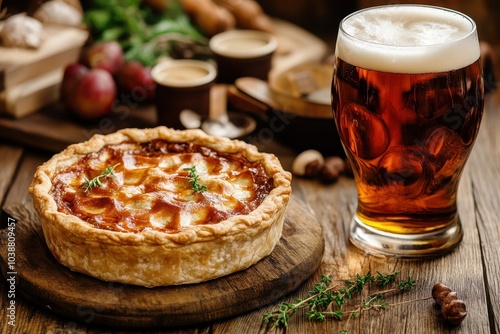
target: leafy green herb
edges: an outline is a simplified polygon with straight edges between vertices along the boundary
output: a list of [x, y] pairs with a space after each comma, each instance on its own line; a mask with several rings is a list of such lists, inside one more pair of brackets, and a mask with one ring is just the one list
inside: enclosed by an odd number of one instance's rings
[[188, 176], [190, 177], [189, 183], [191, 184], [192, 188], [195, 192], [203, 192], [207, 190], [207, 187], [199, 184], [199, 177], [196, 171], [196, 166], [193, 165], [192, 167], [185, 168], [182, 170], [188, 170], [189, 172]]
[[167, 55], [175, 42], [179, 40], [183, 43], [207, 45], [207, 39], [190, 21], [177, 1], [170, 1], [166, 10], [162, 12], [156, 12], [147, 6], [143, 6], [141, 0], [93, 0], [85, 10], [84, 20], [96, 41], [104, 41], [115, 40], [122, 46], [127, 60], [137, 60], [148, 66], [153, 66], [159, 57]]
[[378, 286], [385, 286], [390, 283], [394, 282], [396, 278], [399, 274], [399, 272], [393, 272], [395, 273], [385, 275], [379, 272], [377, 272], [378, 275], [376, 279], [376, 282]]
[[114, 173], [114, 169], [120, 164], [118, 163], [113, 166], [109, 167], [108, 167], [97, 176], [92, 179], [88, 180], [90, 179], [85, 178], [85, 183], [82, 188], [86, 191], [88, 191], [95, 187], [101, 186], [103, 184], [102, 183], [101, 179], [105, 177], [111, 176], [112, 177], [117, 177]]
[[[414, 289], [416, 282], [411, 277], [404, 281], [399, 282], [395, 287], [391, 288], [371, 294], [368, 299], [362, 299], [353, 310], [343, 310], [342, 306], [352, 300], [356, 294], [361, 292], [365, 286], [371, 283], [379, 287], [385, 287], [394, 282], [399, 273], [382, 274], [379, 271], [375, 277], [369, 272], [365, 275], [358, 275], [352, 280], [346, 280], [343, 285], [332, 285], [332, 279], [328, 276], [322, 275], [320, 282], [316, 283], [308, 293], [305, 299], [298, 298], [293, 302], [284, 302], [279, 304], [276, 310], [264, 313], [263, 318], [264, 323], [268, 323], [276, 327], [288, 327], [290, 317], [301, 309], [307, 309], [306, 316], [308, 320], [325, 321], [329, 318], [340, 321], [347, 315], [348, 319], [358, 317], [360, 313], [371, 309], [384, 310], [390, 306], [394, 306], [414, 301], [431, 299], [433, 297], [412, 300], [395, 304], [388, 303], [385, 299], [386, 294], [402, 291]], [[344, 329], [339, 333], [344, 334], [348, 334], [348, 331]]]

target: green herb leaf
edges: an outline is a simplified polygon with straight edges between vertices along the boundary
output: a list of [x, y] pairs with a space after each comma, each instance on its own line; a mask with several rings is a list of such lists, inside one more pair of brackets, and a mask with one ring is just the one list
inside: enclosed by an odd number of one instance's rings
[[114, 173], [114, 169], [120, 164], [118, 163], [113, 166], [109, 167], [108, 167], [97, 176], [92, 179], [89, 180], [85, 178], [85, 184], [81, 187], [86, 191], [88, 191], [95, 187], [101, 186], [103, 184], [102, 183], [101, 179], [105, 177], [111, 176], [112, 177], [117, 177]]
[[410, 290], [414, 288], [416, 284], [416, 282], [413, 278], [409, 277], [406, 281], [403, 281], [398, 284], [398, 288], [401, 290]]
[[377, 285], [382, 286], [384, 286], [390, 283], [394, 282], [394, 281], [399, 274], [399, 272], [393, 272], [395, 273], [385, 275], [379, 272], [377, 272], [378, 274], [376, 281]]
[[170, 1], [164, 12], [156, 12], [143, 5], [141, 0], [94, 0], [87, 5], [84, 16], [84, 21], [88, 26], [94, 40], [99, 41], [115, 40], [122, 46], [126, 60], [138, 60], [148, 67], [156, 64], [158, 58], [167, 55], [171, 50], [171, 43], [165, 43], [166, 39], [173, 41], [180, 39], [194, 43], [203, 43], [208, 51], [207, 38], [191, 22], [178, 1]]
[[[432, 297], [410, 300], [405, 302], [390, 304], [385, 300], [385, 296], [391, 293], [395, 293], [414, 288], [416, 282], [411, 277], [390, 288], [370, 294], [369, 299], [359, 298], [355, 308], [351, 310], [344, 310], [343, 306], [354, 301], [354, 297], [364, 289], [366, 285], [371, 284], [380, 287], [386, 286], [394, 282], [399, 273], [382, 274], [378, 272], [376, 277], [369, 272], [364, 275], [357, 275], [353, 280], [344, 280], [344, 287], [336, 286], [331, 286], [332, 280], [330, 276], [322, 275], [321, 280], [313, 285], [313, 288], [307, 294], [306, 298], [296, 298], [294, 303], [288, 302], [280, 303], [275, 311], [267, 312], [263, 314], [265, 323], [269, 323], [276, 327], [285, 326], [286, 328], [289, 324], [290, 317], [301, 309], [306, 308], [306, 318], [311, 321], [326, 321], [328, 318], [341, 321], [345, 318], [349, 319], [358, 317], [361, 312], [367, 312], [370, 310], [384, 310], [390, 306], [400, 305], [405, 303], [431, 299]], [[339, 333], [349, 333], [345, 329]]]
[[199, 184], [199, 177], [196, 171], [196, 166], [192, 165], [194, 166], [186, 168], [182, 169], [185, 170], [189, 171], [189, 175], [190, 179], [188, 182], [191, 184], [192, 188], [195, 192], [203, 192], [207, 190], [207, 187]]

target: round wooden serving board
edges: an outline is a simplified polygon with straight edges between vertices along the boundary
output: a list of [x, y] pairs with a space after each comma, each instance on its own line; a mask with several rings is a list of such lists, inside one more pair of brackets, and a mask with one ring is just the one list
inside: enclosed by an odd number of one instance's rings
[[[286, 214], [282, 239], [271, 254], [250, 268], [224, 277], [199, 284], [150, 288], [106, 282], [71, 271], [57, 262], [48, 249], [44, 241], [42, 231], [38, 221], [17, 221], [15, 229], [16, 258], [15, 267], [17, 273], [16, 291], [29, 301], [50, 311], [81, 322], [119, 327], [168, 327], [198, 324], [237, 315], [266, 305], [284, 296], [296, 288], [317, 269], [322, 259], [324, 244], [322, 229], [316, 218], [293, 195]], [[13, 270], [7, 266], [7, 229], [0, 231], [1, 257], [2, 272], [7, 273]]]

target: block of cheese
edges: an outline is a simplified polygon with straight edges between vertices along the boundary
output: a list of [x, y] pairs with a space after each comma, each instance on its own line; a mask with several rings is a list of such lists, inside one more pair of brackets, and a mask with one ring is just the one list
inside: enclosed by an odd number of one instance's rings
[[2, 91], [59, 69], [72, 62], [76, 62], [80, 55], [81, 49], [88, 37], [88, 32], [83, 29], [71, 27], [54, 25], [44, 25], [44, 39], [41, 45], [38, 49], [32, 49], [16, 48], [0, 46], [0, 91]]
[[62, 80], [64, 68], [60, 68], [30, 80], [8, 88], [0, 92], [0, 112], [18, 118], [26, 116], [38, 110], [46, 105], [58, 101], [60, 94], [60, 87]]

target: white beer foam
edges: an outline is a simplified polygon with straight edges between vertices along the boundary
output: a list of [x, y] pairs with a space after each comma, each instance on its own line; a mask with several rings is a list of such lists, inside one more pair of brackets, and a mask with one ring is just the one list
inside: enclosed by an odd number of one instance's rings
[[337, 41], [336, 52], [339, 58], [353, 65], [367, 69], [397, 73], [430, 73], [446, 71], [462, 68], [476, 61], [480, 55], [477, 32], [475, 24], [470, 18], [452, 10], [430, 6], [408, 5], [393, 5], [376, 7], [354, 13], [342, 21]]

